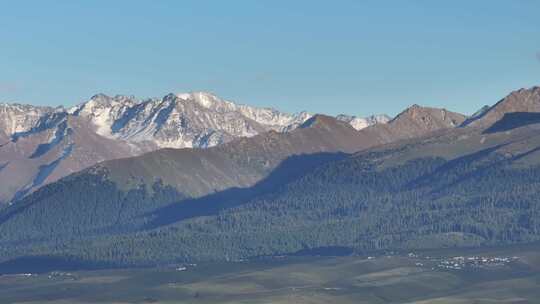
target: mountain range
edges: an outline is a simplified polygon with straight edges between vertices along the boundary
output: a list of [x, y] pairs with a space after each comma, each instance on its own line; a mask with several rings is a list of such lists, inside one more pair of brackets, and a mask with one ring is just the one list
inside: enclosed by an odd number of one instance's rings
[[[42, 108], [20, 121], [32, 121], [37, 126], [26, 131], [12, 123], [12, 130], [19, 128], [17, 133], [8, 134], [8, 147], [23, 147], [25, 136], [47, 125], [59, 126], [65, 121], [72, 128], [56, 127], [54, 136], [72, 138], [70, 149], [78, 149], [77, 134], [89, 128], [75, 129], [78, 121], [91, 121], [96, 131], [79, 136], [81, 140], [91, 135], [110, 141], [111, 145], [123, 142], [144, 154], [125, 158], [126, 154], [93, 164], [23, 195], [0, 211], [0, 261], [8, 264], [29, 256], [69, 258], [95, 265], [138, 266], [193, 261], [226, 260], [293, 254], [319, 248], [348, 248], [354, 252], [379, 250], [491, 245], [540, 241], [540, 203], [537, 189], [540, 171], [540, 87], [514, 91], [492, 106], [485, 107], [470, 117], [446, 110], [413, 105], [393, 118], [356, 123], [354, 117], [300, 114], [295, 116], [264, 110], [265, 115], [250, 114], [241, 130], [231, 126], [226, 132], [232, 136], [208, 145], [179, 149], [169, 148], [170, 141], [156, 135], [162, 128], [144, 125], [137, 113], [156, 113], [150, 110], [132, 113], [116, 103], [102, 96], [93, 99], [110, 102], [93, 102], [85, 113], [86, 104], [69, 110]], [[49, 139], [46, 146], [28, 149], [29, 159], [40, 157], [65, 145]], [[168, 95], [160, 101], [168, 108], [170, 100], [185, 102], [183, 97]], [[212, 107], [212, 102], [197, 101], [201, 106]], [[132, 102], [142, 108], [153, 108], [142, 102]], [[152, 131], [128, 132], [125, 127]], [[158, 110], [152, 122], [162, 122]], [[165, 117], [180, 117], [172, 109]], [[141, 139], [148, 134], [155, 134], [152, 141]], [[113, 104], [101, 111], [97, 104]], [[232, 106], [237, 116], [241, 106]]]
[[[0, 104], [0, 199], [0, 203], [16, 200], [51, 182], [100, 162], [107, 160], [138, 155], [163, 148], [206, 148], [229, 142], [240, 137], [251, 137], [271, 130], [282, 132], [293, 130], [313, 115], [304, 112], [293, 115], [268, 108], [258, 108], [245, 105], [239, 105], [203, 91], [186, 94], [169, 94], [160, 99], [138, 100], [134, 97], [124, 96], [109, 97], [103, 94], [97, 94], [84, 103], [68, 109], [14, 104]], [[357, 129], [380, 123], [386, 123], [389, 119], [386, 115], [381, 115], [364, 118], [340, 115], [339, 119], [347, 122]]]

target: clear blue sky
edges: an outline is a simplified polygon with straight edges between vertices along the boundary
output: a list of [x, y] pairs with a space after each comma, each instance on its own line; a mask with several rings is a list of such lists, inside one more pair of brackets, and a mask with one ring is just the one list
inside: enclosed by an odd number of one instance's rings
[[468, 114], [485, 104], [492, 104], [511, 90], [540, 84], [540, 1], [531, 0], [483, 1], [359, 1], [317, 1], [313, 0], [281, 1], [133, 1], [8, 1], [0, 0], [0, 101], [58, 105], [72, 105], [83, 101], [96, 93], [135, 95], [139, 97], [163, 96], [167, 93], [205, 90], [238, 102], [261, 106], [271, 106], [291, 112], [302, 110], [332, 114], [345, 113], [364, 115], [375, 113], [395, 114], [412, 103], [443, 107]]

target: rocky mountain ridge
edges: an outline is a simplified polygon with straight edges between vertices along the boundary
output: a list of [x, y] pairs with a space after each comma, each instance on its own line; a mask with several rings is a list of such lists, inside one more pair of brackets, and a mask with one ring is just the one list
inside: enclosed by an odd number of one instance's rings
[[[163, 148], [207, 148], [231, 142], [239, 138], [249, 138], [270, 131], [278, 133], [288, 133], [300, 127], [310, 127], [314, 124], [319, 124], [323, 127], [339, 122], [358, 132], [358, 144], [354, 146], [357, 150], [421, 137], [447, 130], [473, 128], [491, 133], [538, 122], [538, 113], [540, 109], [540, 88], [534, 87], [513, 92], [491, 107], [486, 106], [470, 117], [443, 109], [431, 108], [414, 105], [405, 110], [392, 119], [384, 115], [361, 118], [344, 115], [335, 117], [315, 116], [305, 112], [293, 115], [268, 108], [259, 108], [236, 104], [219, 98], [209, 93], [170, 94], [160, 99], [139, 100], [129, 96], [110, 97], [103, 94], [95, 95], [88, 101], [70, 109], [21, 105], [0, 104], [0, 181], [0, 203], [20, 198], [47, 184], [103, 161], [136, 156]], [[325, 138], [311, 138], [307, 145], [317, 146]], [[346, 152], [356, 152], [350, 149]]]
[[[241, 137], [251, 137], [269, 131], [290, 132], [314, 115], [305, 112], [289, 114], [270, 108], [260, 108], [237, 104], [220, 98], [210, 93], [195, 92], [184, 94], [169, 94], [161, 98], [140, 100], [132, 96], [119, 95], [112, 97], [102, 94], [95, 95], [85, 102], [68, 109], [15, 104], [0, 104], [0, 198], [1, 203], [22, 197], [40, 187], [66, 175], [103, 161], [112, 159], [135, 156], [162, 148], [207, 148], [226, 143]], [[363, 125], [358, 125], [359, 118], [347, 116], [350, 123], [357, 128], [386, 121], [374, 119], [366, 120]]]
[[[17, 136], [34, 131], [43, 131], [43, 124], [39, 125], [40, 121], [50, 120], [52, 115], [62, 115], [83, 117], [88, 119], [97, 134], [105, 137], [124, 140], [133, 143], [150, 142], [160, 148], [169, 147], [174, 148], [197, 147], [205, 148], [224, 143], [239, 137], [249, 137], [270, 130], [282, 132], [292, 130], [313, 115], [306, 112], [290, 114], [270, 108], [261, 108], [238, 104], [220, 98], [212, 94], [203, 92], [194, 92], [183, 94], [169, 94], [160, 99], [156, 98], [140, 100], [132, 96], [119, 95], [112, 97], [102, 94], [96, 94], [87, 101], [68, 109], [15, 104], [0, 104], [0, 131], [7, 137]], [[391, 119], [385, 115], [376, 115], [365, 118], [347, 115], [337, 115], [338, 120], [347, 121], [357, 130], [379, 123], [385, 123]]]

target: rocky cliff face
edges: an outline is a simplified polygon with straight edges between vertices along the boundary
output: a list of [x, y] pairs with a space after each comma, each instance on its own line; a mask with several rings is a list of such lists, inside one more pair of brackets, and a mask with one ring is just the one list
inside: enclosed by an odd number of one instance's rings
[[160, 99], [150, 99], [142, 101], [138, 101], [131, 97], [121, 96], [111, 97], [101, 94], [94, 96], [89, 101], [69, 110], [74, 115], [88, 118], [95, 125], [97, 133], [105, 137], [121, 139], [133, 142], [151, 142], [160, 147], [184, 148], [189, 147], [209, 147], [224, 143], [238, 137], [249, 137], [270, 130], [281, 131], [299, 124], [311, 116], [306, 113], [291, 115], [268, 108], [259, 108], [236, 104], [219, 98], [209, 93], [197, 92], [186, 94], [170, 94]]
[[[49, 128], [54, 128], [56, 120], [61, 116], [78, 117], [88, 120], [93, 131], [103, 137], [123, 140], [135, 144], [143, 142], [161, 148], [165, 147], [178, 148], [195, 147], [206, 148], [227, 142], [239, 137], [250, 137], [271, 130], [281, 132], [293, 130], [312, 116], [306, 112], [290, 114], [270, 108], [261, 108], [238, 104], [222, 99], [212, 94], [203, 92], [195, 92], [184, 94], [169, 94], [160, 99], [139, 100], [135, 97], [118, 95], [113, 97], [102, 94], [97, 94], [84, 103], [69, 109], [13, 104], [0, 104], [0, 132], [6, 137], [16, 138], [37, 133]], [[347, 115], [337, 115], [337, 119], [348, 123], [358, 130], [373, 125], [387, 123], [391, 119], [385, 115], [378, 115], [365, 118]]]
[[14, 134], [28, 131], [37, 124], [40, 118], [55, 111], [50, 107], [41, 107], [29, 105], [0, 103], [0, 132], [7, 136]]

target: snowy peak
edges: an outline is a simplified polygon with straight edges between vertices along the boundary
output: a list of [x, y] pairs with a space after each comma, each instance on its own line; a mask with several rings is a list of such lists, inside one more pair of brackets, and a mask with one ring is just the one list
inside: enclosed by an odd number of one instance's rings
[[377, 115], [373, 115], [365, 118], [341, 114], [336, 117], [339, 120], [344, 121], [348, 123], [357, 130], [360, 130], [376, 124], [384, 124], [388, 123], [391, 119], [388, 115], [383, 114]]
[[69, 110], [69, 113], [78, 116], [85, 117], [91, 120], [96, 127], [96, 132], [101, 135], [107, 137], [112, 137], [111, 126], [121, 116], [124, 111], [138, 103], [134, 98], [125, 96], [118, 95], [114, 97], [110, 97], [104, 94], [98, 94], [93, 96], [86, 102]]
[[[74, 116], [89, 122], [93, 132], [108, 139], [119, 140], [135, 144], [143, 143], [158, 148], [169, 147], [174, 148], [197, 147], [205, 148], [228, 142], [239, 137], [250, 137], [268, 131], [287, 132], [297, 128], [314, 115], [304, 112], [293, 114], [285, 113], [272, 108], [255, 107], [232, 102], [207, 92], [192, 92], [179, 94], [170, 93], [161, 98], [140, 100], [132, 96], [118, 95], [112, 97], [102, 93], [96, 94], [85, 102], [67, 110], [26, 106], [28, 107], [19, 109], [21, 105], [8, 105], [13, 108], [9, 115], [5, 115], [7, 104], [0, 108], [0, 115], [7, 116], [0, 121], [3, 133], [9, 134], [29, 135], [23, 132], [40, 132], [57, 124], [60, 116]], [[389, 119], [385, 114], [363, 118], [353, 116], [341, 115], [335, 118], [351, 125], [357, 130], [376, 124], [387, 123]]]
[[190, 93], [176, 94], [177, 97], [184, 100], [194, 102], [205, 108], [214, 110], [218, 112], [227, 112], [236, 110], [236, 104], [222, 99], [213, 94], [205, 92], [192, 92]]
[[88, 101], [70, 110], [71, 114], [84, 117], [90, 120], [95, 127], [98, 134], [110, 138], [115, 138], [135, 142], [151, 142], [160, 147], [171, 147], [175, 148], [192, 147], [208, 147], [227, 142], [238, 137], [249, 137], [269, 130], [284, 131], [295, 127], [311, 116], [306, 113], [291, 115], [268, 108], [260, 108], [236, 104], [205, 92], [193, 92], [181, 94], [169, 94], [160, 99], [150, 99], [139, 101], [132, 97], [120, 96], [110, 97], [104, 94], [97, 94]]
[[140, 101], [131, 96], [118, 95], [111, 97], [102, 93], [100, 93], [93, 96], [87, 101], [81, 104], [70, 109], [69, 111], [73, 113], [77, 113], [81, 112], [88, 115], [94, 112], [99, 111], [103, 109], [114, 108], [119, 108], [125, 106], [132, 106]]
[[28, 131], [35, 127], [41, 117], [47, 114], [55, 112], [55, 109], [51, 107], [43, 107], [28, 105], [13, 103], [15, 104], [0, 103], [0, 132], [2, 132], [8, 136], [12, 136], [14, 134]]
[[205, 92], [193, 92], [191, 93], [177, 94], [176, 96], [181, 99], [187, 101], [191, 101], [210, 111], [223, 114], [227, 113], [236, 112], [252, 120], [273, 130], [279, 131], [283, 131], [293, 125], [297, 126], [312, 116], [304, 111], [297, 114], [289, 114], [270, 108], [260, 108], [236, 103], [222, 99], [213, 94]]

